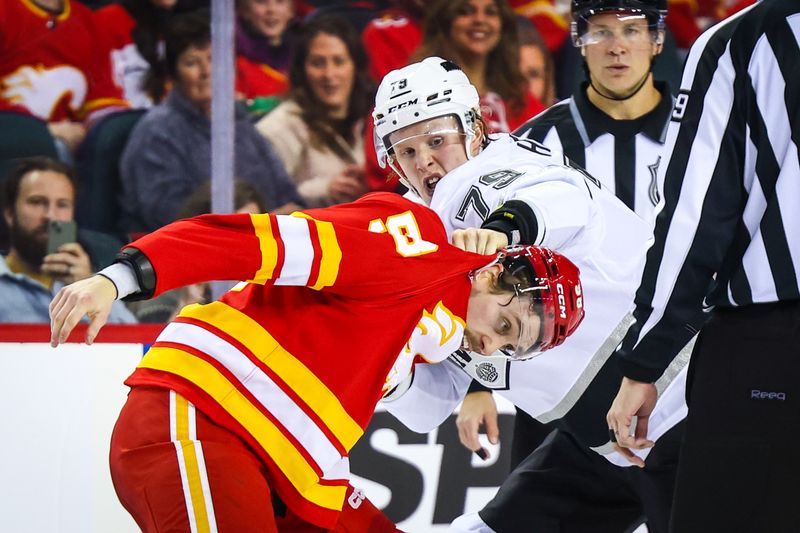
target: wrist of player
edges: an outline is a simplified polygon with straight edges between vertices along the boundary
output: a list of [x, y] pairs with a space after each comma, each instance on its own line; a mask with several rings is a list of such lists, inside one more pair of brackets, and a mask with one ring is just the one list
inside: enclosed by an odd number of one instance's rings
[[519, 200], [510, 200], [491, 213], [482, 224], [482, 228], [489, 229], [505, 234], [508, 240], [508, 246], [520, 244], [536, 244], [539, 228], [539, 224], [532, 208], [524, 202]]

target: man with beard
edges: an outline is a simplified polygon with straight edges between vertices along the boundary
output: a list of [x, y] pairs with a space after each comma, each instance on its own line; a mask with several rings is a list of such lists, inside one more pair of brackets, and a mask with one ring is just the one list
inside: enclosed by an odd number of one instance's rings
[[[74, 213], [75, 185], [71, 169], [62, 163], [42, 156], [23, 160], [11, 171], [3, 186], [3, 215], [10, 232], [10, 246], [8, 255], [0, 258], [0, 323], [49, 323], [48, 306], [56, 291], [62, 286], [93, 275], [92, 259], [79, 242], [63, 244], [55, 253], [47, 254], [48, 225], [51, 220], [72, 221]], [[135, 319], [120, 302], [111, 313], [111, 323], [136, 323]]]

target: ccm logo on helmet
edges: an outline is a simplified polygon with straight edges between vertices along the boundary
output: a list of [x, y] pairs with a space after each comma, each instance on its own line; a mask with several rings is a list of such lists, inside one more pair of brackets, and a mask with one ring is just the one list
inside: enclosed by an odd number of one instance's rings
[[[557, 283], [556, 286], [557, 297], [557, 301], [559, 306], [559, 310], [560, 318], [565, 319], [567, 318], [567, 310], [565, 293], [563, 285], [561, 283]], [[575, 295], [577, 296], [575, 303], [576, 308], [582, 308], [582, 304], [581, 289], [580, 285], [575, 287]]]
[[417, 104], [418, 100], [416, 97], [415, 99], [409, 100], [396, 105], [389, 108], [387, 113], [391, 113], [399, 109], [407, 107], [411, 105]]

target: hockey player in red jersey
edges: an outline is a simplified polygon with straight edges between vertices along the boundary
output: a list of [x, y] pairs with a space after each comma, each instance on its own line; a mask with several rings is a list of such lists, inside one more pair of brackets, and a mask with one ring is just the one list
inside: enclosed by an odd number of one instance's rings
[[86, 342], [92, 342], [116, 297], [149, 297], [182, 285], [216, 279], [245, 279], [213, 304], [188, 306], [167, 326], [126, 383], [133, 388], [111, 438], [111, 472], [119, 498], [144, 531], [275, 531], [288, 529], [275, 521], [271, 497], [276, 494], [287, 507], [287, 520], [307, 524], [302, 531], [325, 531], [337, 525], [349, 478], [348, 452], [363, 433], [381, 396], [404, 385], [416, 361], [437, 363], [462, 346], [487, 354], [501, 348], [510, 357], [524, 357], [557, 345], [576, 329], [584, 313], [578, 271], [569, 260], [542, 247], [516, 247], [493, 258], [453, 248], [437, 215], [425, 207], [392, 194], [371, 194], [354, 203], [289, 215], [208, 215], [174, 223], [125, 247], [119, 261], [96, 276], [61, 290], [51, 305], [53, 346], [62, 342], [85, 313], [91, 320]]

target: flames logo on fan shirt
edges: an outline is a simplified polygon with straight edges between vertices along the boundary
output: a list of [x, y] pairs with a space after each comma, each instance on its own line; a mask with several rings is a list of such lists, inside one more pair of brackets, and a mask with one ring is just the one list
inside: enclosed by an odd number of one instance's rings
[[49, 120], [56, 106], [65, 97], [69, 97], [69, 107], [75, 111], [79, 110], [84, 103], [87, 95], [88, 88], [86, 79], [82, 72], [72, 66], [60, 66], [52, 68], [23, 66], [2, 79], [2, 96], [10, 102], [24, 107], [36, 116], [44, 120]]
[[423, 311], [423, 315], [387, 377], [384, 387], [384, 393], [391, 390], [408, 376], [415, 361], [418, 357], [423, 361], [431, 363], [439, 363], [460, 348], [464, 332], [465, 323], [462, 319], [455, 315], [440, 301], [436, 305], [432, 312]]

